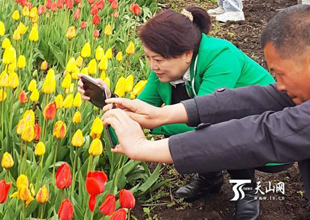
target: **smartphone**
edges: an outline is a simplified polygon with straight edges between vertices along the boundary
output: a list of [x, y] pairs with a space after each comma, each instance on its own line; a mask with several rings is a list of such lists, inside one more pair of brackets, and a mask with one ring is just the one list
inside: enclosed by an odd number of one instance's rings
[[[101, 109], [106, 105], [105, 101], [107, 97], [106, 93], [104, 88], [102, 87], [97, 83], [90, 77], [86, 75], [81, 75], [81, 79], [83, 83], [83, 87], [85, 91], [85, 95], [89, 97], [90, 97], [90, 102], [96, 106]], [[118, 144], [118, 140], [114, 130], [110, 125], [105, 127], [107, 129], [105, 129], [107, 134], [110, 145], [113, 149]]]
[[85, 91], [85, 95], [89, 97], [90, 99], [89, 101], [96, 106], [101, 109], [106, 105], [105, 101], [107, 97], [105, 89], [96, 82], [90, 77], [86, 75], [82, 75], [81, 78], [81, 79], [83, 83], [83, 87]]

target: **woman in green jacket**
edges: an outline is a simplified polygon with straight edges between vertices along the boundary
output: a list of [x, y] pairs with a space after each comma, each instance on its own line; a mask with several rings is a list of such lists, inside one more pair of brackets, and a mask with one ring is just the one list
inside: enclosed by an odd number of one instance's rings
[[[140, 38], [144, 46], [145, 55], [152, 70], [147, 83], [144, 89], [137, 99], [139, 99], [155, 106], [171, 105], [187, 99], [212, 93], [217, 89], [221, 87], [236, 88], [251, 85], [267, 85], [275, 81], [268, 72], [228, 41], [207, 36], [211, 27], [210, 17], [203, 9], [196, 7], [189, 7], [180, 14], [170, 9], [158, 14], [141, 27], [139, 33]], [[173, 195], [178, 198], [184, 198], [188, 201], [192, 201], [205, 194], [209, 195], [219, 191], [223, 182], [222, 172], [214, 172], [210, 173], [199, 174], [187, 185], [177, 190]], [[259, 218], [259, 200], [255, 200], [254, 185], [255, 187], [254, 169], [228, 171], [233, 179], [249, 179], [253, 182], [247, 186], [253, 188], [249, 190], [245, 190], [245, 198], [236, 202], [236, 210], [235, 219], [245, 219], [247, 220]], [[161, 126], [152, 130], [153, 134], [162, 134], [168, 136], [193, 130], [195, 128], [189, 127], [185, 124], [175, 124], [169, 125]], [[79, 91], [84, 94], [83, 85], [80, 81], [80, 86]], [[83, 95], [84, 99], [88, 98]]]

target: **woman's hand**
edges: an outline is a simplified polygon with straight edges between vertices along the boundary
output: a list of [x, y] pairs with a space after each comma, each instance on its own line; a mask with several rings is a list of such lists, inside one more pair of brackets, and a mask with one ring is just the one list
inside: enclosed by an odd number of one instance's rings
[[107, 99], [105, 103], [109, 104], [102, 108], [104, 112], [107, 112], [102, 118], [103, 121], [105, 121], [106, 117], [110, 117], [111, 112], [108, 111], [112, 108], [110, 104], [113, 104], [115, 108], [118, 108], [126, 111], [127, 115], [131, 118], [137, 122], [144, 128], [152, 128], [160, 126], [164, 121], [161, 108], [155, 107], [144, 102], [140, 100], [131, 100], [123, 98], [114, 98], [110, 99]]
[[[88, 100], [90, 99], [89, 97], [85, 95], [85, 91], [83, 85], [83, 81], [82, 83], [81, 76], [84, 74], [78, 74], [77, 76], [79, 77], [78, 86], [78, 92], [82, 95], [82, 99], [84, 100]], [[109, 88], [108, 86], [102, 79], [98, 78], [95, 79], [93, 78], [94, 81], [104, 88], [106, 92], [107, 98], [110, 98], [111, 97], [111, 93]]]
[[104, 125], [111, 125], [114, 129], [118, 138], [119, 144], [115, 148], [110, 151], [117, 153], [126, 154], [129, 158], [134, 159], [138, 152], [141, 147], [148, 143], [143, 132], [139, 124], [130, 118], [123, 110], [119, 109], [113, 109], [105, 113], [104, 120]]

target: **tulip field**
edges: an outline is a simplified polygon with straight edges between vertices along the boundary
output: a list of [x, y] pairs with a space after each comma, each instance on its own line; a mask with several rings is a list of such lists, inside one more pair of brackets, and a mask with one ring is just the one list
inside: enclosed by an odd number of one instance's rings
[[140, 198], [162, 186], [166, 182], [158, 180], [160, 169], [160, 164], [151, 172], [146, 164], [142, 162], [130, 160], [125, 156], [111, 153], [105, 129], [101, 121], [102, 111], [83, 99], [78, 91], [78, 74], [82, 73], [104, 80], [113, 92], [119, 96], [134, 99], [144, 87], [150, 69], [143, 56], [143, 49], [137, 35], [137, 28], [157, 11], [156, 0], [37, 0], [0, 0], [0, 157], [1, 161], [0, 174], [0, 219], [6, 220], [19, 219], [130, 219], [130, 211], [135, 205], [135, 198]]

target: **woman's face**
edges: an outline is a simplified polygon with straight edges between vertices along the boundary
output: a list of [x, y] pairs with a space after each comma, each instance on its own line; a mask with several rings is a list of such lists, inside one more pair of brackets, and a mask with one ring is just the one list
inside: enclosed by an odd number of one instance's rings
[[165, 58], [158, 54], [152, 51], [144, 45], [144, 51], [147, 58], [150, 66], [152, 70], [156, 73], [156, 75], [161, 82], [168, 82], [176, 80], [181, 79], [186, 71], [190, 66], [191, 60], [193, 55], [192, 51], [185, 52], [185, 53], [176, 58]]

